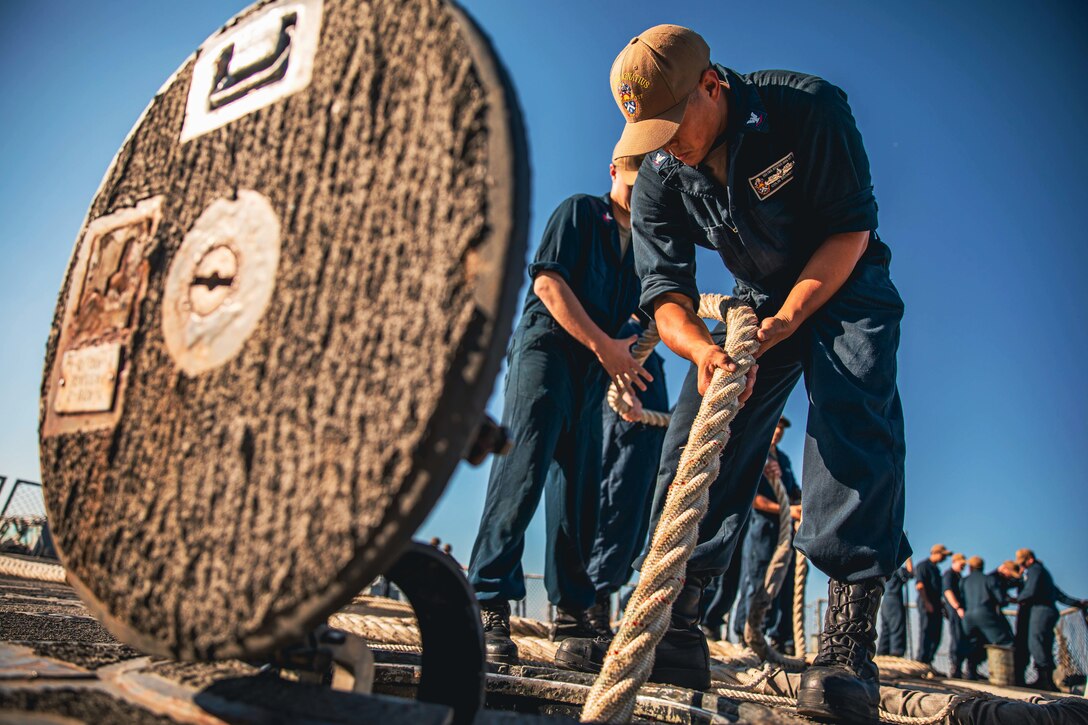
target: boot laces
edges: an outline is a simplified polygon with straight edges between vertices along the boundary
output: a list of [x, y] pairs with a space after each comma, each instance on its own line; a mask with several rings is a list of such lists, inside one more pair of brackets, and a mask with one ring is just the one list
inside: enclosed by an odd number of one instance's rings
[[499, 609], [481, 608], [481, 615], [482, 623], [485, 631], [495, 631], [493, 630], [509, 631], [508, 615], [503, 610]]
[[837, 664], [858, 671], [869, 657], [869, 642], [872, 638], [873, 628], [872, 618], [867, 610], [870, 603], [871, 591], [865, 586], [840, 584], [836, 582], [834, 591], [837, 596], [830, 602], [824, 631], [821, 635], [821, 647], [814, 664], [819, 665]]

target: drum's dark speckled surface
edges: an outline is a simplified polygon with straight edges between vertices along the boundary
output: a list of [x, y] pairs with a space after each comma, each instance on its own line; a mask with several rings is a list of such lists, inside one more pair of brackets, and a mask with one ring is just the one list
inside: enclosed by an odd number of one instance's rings
[[[42, 396], [42, 472], [50, 521], [72, 582], [91, 609], [119, 639], [146, 652], [190, 660], [258, 656], [302, 636], [392, 562], [439, 497], [485, 408], [509, 335], [524, 258], [528, 208], [528, 165], [522, 121], [506, 75], [481, 33], [461, 11], [442, 0], [303, 0], [256, 4], [227, 24], [232, 28], [276, 12], [275, 21], [241, 39], [258, 50], [232, 49], [222, 56], [215, 101], [276, 86], [277, 63], [302, 63], [303, 19], [284, 12], [299, 4], [321, 9], [309, 85], [181, 143], [188, 97], [200, 56], [186, 62], [154, 100], [124, 145], [94, 199], [63, 287], [47, 351]], [[196, 375], [182, 370], [163, 333], [167, 276], [198, 219], [216, 202], [235, 203], [250, 191], [266, 200], [274, 216], [254, 233], [264, 245], [278, 244], [278, 264], [267, 303], [230, 358]], [[225, 260], [195, 262], [193, 311], [262, 303], [236, 290], [256, 267], [241, 242]]]

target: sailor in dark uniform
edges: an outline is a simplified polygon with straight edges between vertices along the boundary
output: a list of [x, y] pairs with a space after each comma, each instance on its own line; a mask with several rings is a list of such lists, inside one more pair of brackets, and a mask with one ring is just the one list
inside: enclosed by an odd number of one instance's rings
[[510, 343], [502, 420], [516, 441], [511, 454], [494, 459], [482, 515], [467, 574], [480, 602], [488, 658], [499, 663], [517, 663], [517, 648], [509, 636], [510, 600], [526, 597], [521, 560], [525, 533], [543, 495], [545, 499], [546, 531], [545, 581], [550, 602], [557, 608], [554, 638], [596, 636], [586, 612], [595, 600], [595, 586], [586, 569], [596, 530], [599, 499], [602, 435], [601, 408], [607, 382], [613, 378], [628, 394], [643, 388], [650, 375], [629, 354], [636, 337], [615, 337], [637, 307], [639, 284], [634, 269], [629, 226], [630, 188], [611, 166], [612, 190], [603, 196], [575, 195], [562, 202], [550, 218], [528, 274], [532, 280], [521, 319]]
[[885, 591], [880, 610], [881, 632], [878, 643], [877, 654], [902, 657], [907, 653], [907, 629], [905, 593], [904, 587], [913, 577], [912, 559], [908, 558], [904, 565], [890, 576], [885, 584]]
[[1053, 656], [1054, 638], [1054, 629], [1058, 621], [1057, 602], [1083, 609], [1088, 607], [1088, 601], [1071, 597], [1058, 588], [1051, 575], [1030, 549], [1021, 549], [1016, 552], [1016, 561], [1023, 569], [1023, 583], [1018, 596], [1019, 607], [1026, 612], [1025, 619], [1028, 625], [1027, 638], [1028, 652], [1035, 665], [1039, 677], [1034, 688], [1046, 691], [1057, 691], [1053, 676], [1055, 665]]
[[950, 666], [949, 677], [962, 678], [962, 664], [966, 656], [963, 622], [965, 611], [963, 603], [962, 578], [961, 573], [966, 565], [966, 557], [961, 553], [953, 553], [951, 567], [942, 575], [942, 602], [948, 625], [950, 644], [949, 650]]
[[981, 557], [973, 556], [968, 561], [971, 573], [962, 580], [963, 599], [965, 611], [964, 624], [965, 649], [967, 661], [966, 679], [973, 680], [979, 679], [977, 668], [985, 656], [985, 645], [989, 644], [1009, 647], [1013, 646], [1013, 634], [1007, 619], [1001, 612], [1001, 608], [1007, 604], [1007, 589], [999, 571], [984, 573], [984, 562]]
[[[706, 387], [717, 370], [736, 371], [736, 364], [723, 350], [724, 326], [710, 332], [696, 314], [700, 295], [695, 276], [696, 246], [716, 251], [737, 282], [733, 295], [753, 306], [760, 321], [758, 375], [752, 371], [721, 460], [721, 475], [709, 488], [709, 505], [664, 637], [656, 648], [650, 680], [701, 689], [710, 685], [709, 651], [699, 624], [699, 602], [706, 582], [726, 569], [750, 511], [773, 432], [791, 391], [803, 376], [809, 401], [804, 471], [804, 517], [795, 544], [830, 579], [828, 614], [814, 664], [805, 671], [798, 689], [798, 712], [805, 716], [854, 721], [876, 721], [879, 702], [875, 625], [884, 580], [912, 553], [903, 532], [905, 444], [896, 362], [903, 303], [889, 275], [890, 249], [880, 238], [868, 158], [844, 91], [823, 79], [794, 71], [760, 71], [744, 75], [712, 62], [706, 41], [691, 29], [662, 24], [627, 42], [609, 74], [614, 98], [627, 123], [615, 155], [646, 153], [632, 202], [634, 245], [642, 288], [641, 307], [655, 318], [664, 343], [694, 364], [679, 395], [662, 454], [654, 506], [656, 522]], [[597, 668], [605, 652], [586, 649], [585, 669]]]
[[943, 623], [942, 588], [941, 573], [938, 566], [951, 552], [942, 544], [934, 544], [930, 556], [915, 566], [915, 573], [917, 596], [917, 608], [921, 643], [917, 660], [931, 666], [940, 643]]

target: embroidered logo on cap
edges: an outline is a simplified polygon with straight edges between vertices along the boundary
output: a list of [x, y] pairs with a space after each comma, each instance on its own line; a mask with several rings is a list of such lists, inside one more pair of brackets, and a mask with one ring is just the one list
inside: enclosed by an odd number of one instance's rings
[[758, 174], [748, 178], [751, 187], [761, 201], [768, 198], [792, 180], [795, 164], [794, 154], [791, 152]]
[[629, 115], [634, 116], [637, 111], [637, 100], [630, 85], [625, 82], [621, 82], [617, 88], [623, 108]]

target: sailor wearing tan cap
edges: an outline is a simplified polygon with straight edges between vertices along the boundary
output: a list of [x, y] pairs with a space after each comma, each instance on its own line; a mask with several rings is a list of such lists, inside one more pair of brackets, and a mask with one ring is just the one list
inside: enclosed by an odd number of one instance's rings
[[796, 546], [831, 579], [828, 617], [815, 663], [800, 685], [799, 710], [805, 715], [875, 721], [878, 701], [877, 669], [873, 664], [875, 620], [884, 581], [911, 553], [903, 533], [903, 420], [895, 377], [902, 302], [888, 275], [890, 252], [876, 234], [877, 211], [866, 153], [843, 91], [818, 77], [789, 71], [762, 71], [743, 75], [711, 62], [709, 47], [697, 33], [675, 25], [653, 27], [630, 41], [611, 67], [610, 88], [626, 125], [616, 155], [646, 153], [632, 200], [635, 258], [642, 285], [641, 307], [654, 316], [666, 345], [693, 363], [668, 431], [660, 469], [658, 503], [672, 479], [702, 394], [715, 369], [733, 366], [721, 347], [723, 330], [710, 334], [696, 313], [695, 247], [714, 249], [737, 281], [734, 294], [752, 304], [761, 320], [761, 354], [749, 401], [735, 419], [683, 590], [673, 608], [673, 622], [657, 650], [652, 677], [696, 686], [709, 684], [707, 645], [695, 622], [702, 583], [724, 569], [751, 506], [771, 436], [792, 388], [803, 374], [810, 401], [803, 472], [804, 516]]
[[965, 615], [964, 596], [962, 584], [962, 573], [967, 564], [967, 560], [964, 554], [958, 552], [952, 554], [950, 567], [942, 576], [942, 593], [945, 616], [948, 620], [948, 628], [950, 641], [949, 654], [950, 664], [949, 677], [959, 678], [963, 676], [962, 665], [967, 654], [965, 650], [964, 619]]
[[920, 647], [917, 660], [926, 664], [932, 664], [940, 643], [943, 625], [942, 612], [943, 612], [942, 597], [943, 582], [939, 566], [952, 552], [942, 544], [933, 544], [929, 557], [915, 566], [915, 574], [917, 594], [916, 602], [920, 637]]

